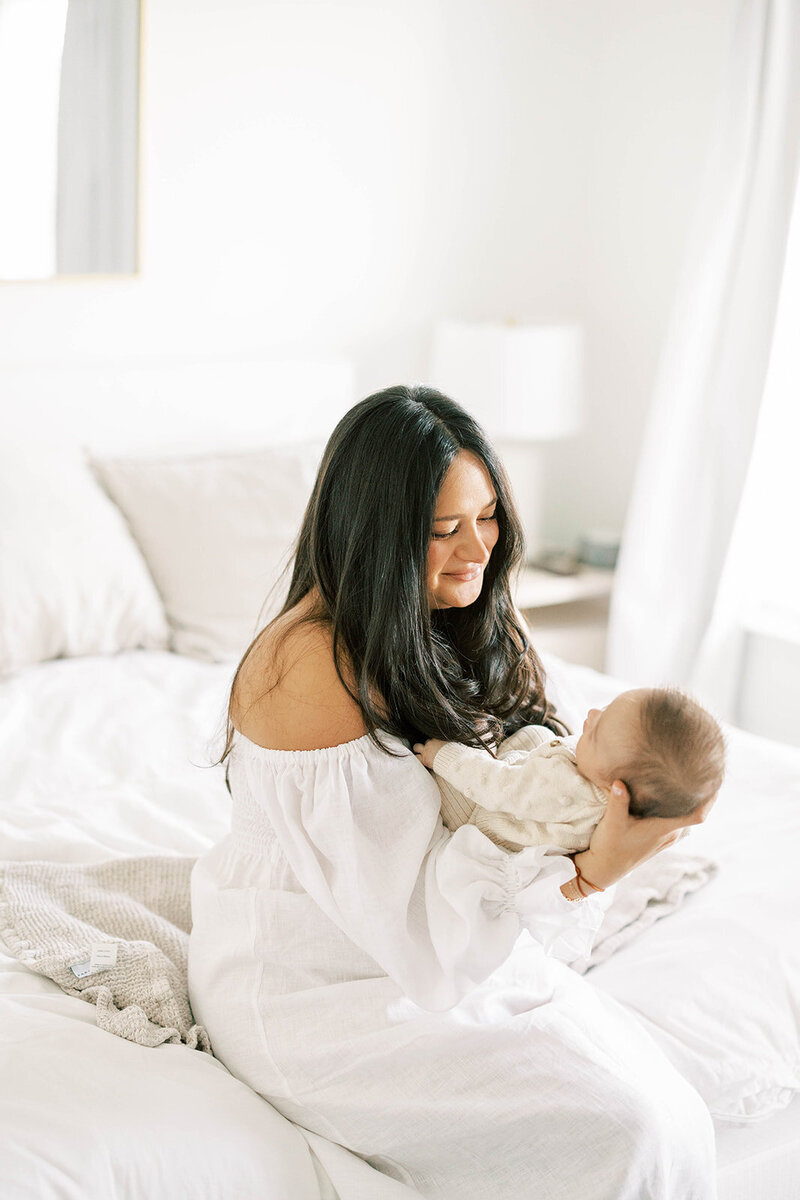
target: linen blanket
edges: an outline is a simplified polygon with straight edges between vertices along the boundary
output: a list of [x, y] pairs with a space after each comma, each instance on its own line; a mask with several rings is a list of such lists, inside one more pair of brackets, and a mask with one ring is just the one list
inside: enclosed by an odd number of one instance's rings
[[[36, 972], [52, 979], [67, 993], [96, 1004], [98, 1027], [146, 1047], [175, 1042], [211, 1053], [207, 1032], [194, 1022], [188, 998], [187, 973], [188, 936], [191, 927], [190, 876], [196, 858], [179, 856], [144, 856], [113, 859], [89, 865], [18, 862], [0, 864], [0, 937], [11, 955]], [[712, 879], [717, 865], [704, 855], [688, 853], [680, 844], [660, 853], [618, 884], [587, 963], [578, 969], [583, 973], [609, 957], [649, 925], [678, 908], [686, 897]]]

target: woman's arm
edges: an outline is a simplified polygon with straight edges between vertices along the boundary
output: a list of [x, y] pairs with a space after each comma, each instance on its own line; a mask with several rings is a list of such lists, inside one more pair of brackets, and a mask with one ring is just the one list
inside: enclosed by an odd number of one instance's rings
[[587, 954], [603, 913], [600, 905], [590, 901], [570, 905], [559, 889], [573, 874], [573, 863], [552, 846], [528, 847], [512, 855], [468, 825], [451, 835], [443, 829], [439, 815], [440, 796], [435, 782], [397, 738], [389, 739], [390, 757], [363, 737], [342, 747], [267, 757], [248, 754], [240, 762], [249, 775], [248, 789], [267, 816], [295, 878], [321, 911], [419, 1006], [436, 1011], [449, 1008], [490, 975], [511, 954], [522, 927], [549, 953], [570, 962]]

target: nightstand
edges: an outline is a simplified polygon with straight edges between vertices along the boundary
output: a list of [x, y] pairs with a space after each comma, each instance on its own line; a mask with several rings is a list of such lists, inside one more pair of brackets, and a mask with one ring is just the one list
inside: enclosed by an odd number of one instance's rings
[[513, 593], [516, 604], [526, 618], [531, 631], [531, 639], [536, 650], [552, 653], [568, 661], [589, 666], [602, 671], [604, 667], [609, 606], [614, 576], [614, 570], [582, 566], [575, 575], [562, 576], [532, 568], [524, 568], [520, 573]]

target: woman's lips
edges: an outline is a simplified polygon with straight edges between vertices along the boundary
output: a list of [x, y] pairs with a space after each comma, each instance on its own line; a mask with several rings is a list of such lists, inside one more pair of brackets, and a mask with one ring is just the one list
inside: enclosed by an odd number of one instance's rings
[[459, 581], [467, 582], [477, 578], [482, 574], [483, 568], [481, 567], [475, 567], [463, 572], [447, 572], [448, 577], [453, 578]]

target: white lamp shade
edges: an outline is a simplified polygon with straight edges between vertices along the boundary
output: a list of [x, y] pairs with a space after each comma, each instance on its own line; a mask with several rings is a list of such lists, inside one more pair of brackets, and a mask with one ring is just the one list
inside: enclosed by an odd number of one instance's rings
[[573, 435], [580, 429], [583, 365], [583, 334], [578, 326], [541, 326], [447, 320], [437, 324], [435, 331], [431, 384], [464, 406], [494, 438], [521, 441], [545, 441]]

